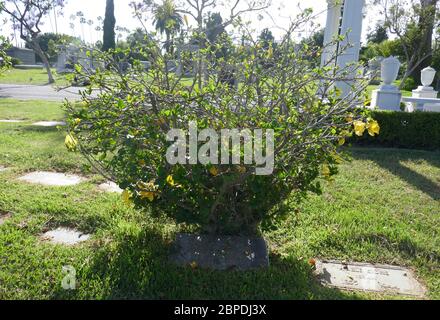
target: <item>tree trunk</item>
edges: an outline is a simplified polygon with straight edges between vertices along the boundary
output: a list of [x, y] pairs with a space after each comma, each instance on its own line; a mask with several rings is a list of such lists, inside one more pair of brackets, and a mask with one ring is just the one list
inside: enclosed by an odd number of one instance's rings
[[46, 69], [48, 76], [48, 83], [51, 84], [55, 82], [54, 78], [53, 77], [51, 69], [50, 64], [46, 55], [41, 48], [39, 44], [37, 39], [33, 39], [31, 45], [40, 58], [44, 65]]
[[[418, 48], [415, 53], [417, 57], [412, 65], [408, 65], [408, 71], [414, 69], [410, 72], [410, 76], [419, 84], [421, 81], [421, 70], [422, 70], [430, 65], [432, 61], [432, 54], [431, 56], [432, 50], [433, 32], [437, 10], [437, 6], [438, 0], [420, 0], [421, 6], [421, 13], [419, 19], [418, 28], [420, 32], [419, 42], [413, 47]], [[418, 66], [414, 65], [419, 62]]]

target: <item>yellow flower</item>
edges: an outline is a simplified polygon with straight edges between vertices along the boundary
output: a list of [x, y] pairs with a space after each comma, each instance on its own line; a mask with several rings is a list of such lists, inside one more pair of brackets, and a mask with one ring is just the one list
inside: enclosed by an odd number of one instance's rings
[[271, 45], [268, 50], [267, 57], [268, 58], [272, 58], [273, 56], [273, 49]]
[[132, 195], [132, 193], [128, 190], [124, 190], [122, 194], [122, 198], [125, 204], [130, 205], [132, 204], [132, 199], [131, 201]]
[[145, 166], [146, 164], [145, 160], [139, 160], [138, 164], [141, 166]]
[[81, 119], [77, 118], [74, 120], [74, 124], [77, 125], [79, 125], [81, 123]]
[[366, 129], [366, 124], [364, 122], [360, 121], [355, 121], [353, 124], [356, 136], [362, 136], [364, 133]]
[[324, 164], [322, 168], [322, 172], [321, 172], [324, 177], [329, 177], [331, 173], [329, 166], [326, 164]]
[[78, 142], [72, 135], [73, 134], [68, 134], [65, 139], [65, 145], [69, 151], [73, 151], [76, 150], [76, 149]]
[[373, 120], [368, 123], [367, 127], [369, 135], [374, 137], [376, 133], [378, 136], [380, 133], [380, 127], [377, 121]]
[[217, 176], [219, 174], [219, 170], [215, 167], [211, 167], [209, 170], [209, 171], [213, 176]]
[[345, 144], [346, 140], [343, 136], [342, 138], [339, 139], [338, 143], [341, 147], [342, 146]]
[[155, 197], [156, 197], [156, 193], [155, 192], [147, 191], [141, 191], [139, 194], [142, 200], [147, 199], [151, 202], [154, 201]]
[[171, 186], [175, 186], [175, 182], [172, 175], [169, 175], [166, 180], [169, 185]]
[[335, 152], [331, 154], [333, 155], [332, 156], [335, 161], [337, 164], [341, 164], [343, 161], [342, 157], [338, 154]]
[[244, 174], [248, 171], [247, 170], [245, 166], [239, 166], [238, 165], [237, 170], [240, 174]]

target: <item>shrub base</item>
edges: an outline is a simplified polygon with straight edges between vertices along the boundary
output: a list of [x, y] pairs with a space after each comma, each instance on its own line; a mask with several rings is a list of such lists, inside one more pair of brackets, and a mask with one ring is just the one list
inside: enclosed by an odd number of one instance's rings
[[176, 264], [182, 266], [189, 265], [206, 269], [221, 270], [238, 270], [243, 271], [261, 268], [267, 268], [269, 264], [268, 250], [267, 245], [264, 239], [256, 237], [254, 238], [242, 236], [221, 236], [205, 235], [183, 234], [178, 234], [176, 238], [171, 256], [171, 261]]

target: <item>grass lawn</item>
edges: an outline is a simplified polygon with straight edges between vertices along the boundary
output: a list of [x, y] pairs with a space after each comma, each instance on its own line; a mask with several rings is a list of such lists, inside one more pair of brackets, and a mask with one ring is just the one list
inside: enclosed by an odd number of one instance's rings
[[[43, 85], [48, 84], [48, 77], [47, 73], [44, 68], [38, 69], [34, 69], [24, 70], [12, 68], [4, 72], [0, 77], [0, 83], [5, 84], [12, 84], [35, 85]], [[55, 69], [52, 69], [53, 74], [55, 81], [55, 85], [67, 85], [68, 81], [66, 80], [64, 75], [58, 75]]]
[[[94, 174], [79, 154], [68, 153], [64, 146], [64, 133], [56, 128], [39, 128], [29, 125], [34, 120], [63, 120], [63, 113], [56, 103], [22, 102], [11, 100], [0, 100], [0, 118], [22, 118], [30, 122], [14, 124], [0, 123], [0, 165], [10, 167], [8, 171], [0, 172], [0, 212], [11, 214], [11, 218], [0, 226], [0, 299], [109, 299], [113, 298], [182, 299], [387, 299], [398, 298], [383, 295], [348, 292], [322, 287], [315, 280], [307, 260], [315, 257], [350, 261], [384, 263], [411, 267], [429, 290], [427, 298], [440, 300], [440, 153], [389, 149], [352, 149], [353, 162], [343, 163], [341, 173], [334, 182], [325, 184], [324, 196], [312, 196], [286, 221], [279, 223], [277, 230], [265, 233], [271, 252], [271, 267], [267, 270], [244, 273], [236, 272], [215, 272], [174, 267], [167, 259], [173, 236], [180, 230], [171, 221], [155, 219], [124, 205], [119, 196], [98, 191], [96, 185], [103, 180]], [[21, 175], [32, 170], [41, 170], [76, 173], [90, 179], [86, 182], [74, 187], [45, 187], [25, 184], [15, 179]], [[45, 231], [60, 226], [70, 226], [93, 234], [92, 239], [76, 247], [57, 246], [41, 241], [38, 236]], [[62, 266], [70, 265], [76, 268], [78, 289], [74, 291], [65, 291], [60, 287], [63, 277]]]

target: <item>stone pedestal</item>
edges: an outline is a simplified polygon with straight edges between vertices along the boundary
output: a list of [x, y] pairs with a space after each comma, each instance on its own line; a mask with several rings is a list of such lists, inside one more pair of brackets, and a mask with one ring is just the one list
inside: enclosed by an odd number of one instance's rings
[[371, 107], [377, 107], [382, 110], [401, 111], [400, 105], [402, 97], [402, 93], [398, 89], [397, 87], [390, 85], [383, 85], [378, 89], [373, 91], [372, 96], [372, 100]]
[[[438, 92], [433, 89], [433, 87], [427, 86], [419, 86], [417, 89], [412, 91], [412, 97], [417, 98], [424, 98], [433, 99], [437, 98]], [[419, 104], [415, 103], [413, 104], [413, 108], [414, 110], [427, 111], [437, 111], [437, 113], [439, 109], [438, 104]]]

